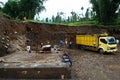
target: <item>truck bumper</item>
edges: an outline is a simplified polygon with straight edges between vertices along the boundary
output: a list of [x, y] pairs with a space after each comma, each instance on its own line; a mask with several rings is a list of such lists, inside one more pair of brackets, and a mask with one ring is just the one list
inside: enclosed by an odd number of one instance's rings
[[118, 51], [118, 49], [113, 49], [115, 50], [108, 50], [105, 52], [110, 53], [114, 53]]

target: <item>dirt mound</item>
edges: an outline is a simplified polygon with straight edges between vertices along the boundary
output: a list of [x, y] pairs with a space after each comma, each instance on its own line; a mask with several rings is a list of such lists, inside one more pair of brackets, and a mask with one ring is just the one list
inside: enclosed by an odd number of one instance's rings
[[14, 40], [17, 40], [17, 35], [19, 35], [19, 36], [24, 34], [25, 31], [23, 27], [25, 26], [20, 22], [14, 21], [9, 19], [2, 16], [0, 16], [0, 56], [2, 56], [10, 53], [9, 50], [9, 49], [11, 46], [10, 42], [11, 43], [12, 40], [14, 43]]

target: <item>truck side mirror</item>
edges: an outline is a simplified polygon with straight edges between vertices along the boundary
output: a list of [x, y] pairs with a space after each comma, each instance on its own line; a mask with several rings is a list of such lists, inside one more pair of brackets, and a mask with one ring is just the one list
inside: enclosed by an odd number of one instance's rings
[[119, 40], [117, 39], [116, 38], [116, 43], [119, 44]]

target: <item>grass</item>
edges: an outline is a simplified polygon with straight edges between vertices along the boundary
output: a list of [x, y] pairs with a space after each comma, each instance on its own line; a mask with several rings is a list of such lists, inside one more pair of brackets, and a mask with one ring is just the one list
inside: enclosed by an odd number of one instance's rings
[[89, 21], [91, 20], [87, 21], [83, 21], [71, 22], [59, 22], [61, 23], [55, 22], [44, 22], [37, 20], [27, 20], [22, 22], [29, 22], [40, 23], [51, 24], [60, 25], [73, 26], [79, 26], [88, 25], [89, 26], [94, 25], [98, 25], [103, 26], [107, 28], [108, 26], [108, 28], [112, 27], [116, 27], [117, 28], [118, 27], [119, 29], [120, 25], [120, 21], [118, 20], [115, 24], [111, 25], [105, 25], [107, 26], [99, 24], [97, 21]]
[[40, 21], [36, 20], [26, 20], [22, 22], [30, 22], [41, 23]]
[[98, 25], [98, 22], [96, 21], [86, 21], [74, 22], [63, 22], [59, 23], [55, 22], [42, 22], [38, 20], [27, 20], [22, 22], [29, 22], [42, 23], [50, 24], [63, 25], [72, 26], [76, 26], [89, 25]]
[[69, 26], [76, 26], [89, 25], [97, 25], [99, 24], [95, 21], [82, 21], [78, 22], [75, 22], [63, 23]]

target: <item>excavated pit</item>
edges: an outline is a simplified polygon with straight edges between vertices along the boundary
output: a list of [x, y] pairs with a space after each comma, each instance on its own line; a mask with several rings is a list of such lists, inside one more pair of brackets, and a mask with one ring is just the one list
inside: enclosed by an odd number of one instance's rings
[[[97, 34], [106, 32], [111, 35], [116, 37], [116, 38], [120, 40], [120, 29], [118, 28], [109, 28], [109, 29], [102, 26], [91, 26], [87, 25], [81, 26], [71, 27], [63, 25], [58, 25], [39, 23], [32, 23], [34, 22], [29, 23], [25, 23], [12, 21], [3, 17], [1, 17], [0, 20], [0, 44], [0, 68], [0, 79], [59, 79], [63, 78], [65, 79], [69, 79], [73, 78], [71, 74], [74, 74], [71, 72], [71, 68], [61, 63], [61, 60], [58, 60], [58, 62], [57, 64], [55, 59], [52, 59], [56, 62], [52, 62], [47, 63], [41, 60], [47, 59], [46, 60], [53, 60], [48, 58], [45, 56], [50, 56], [51, 54], [52, 53], [48, 53], [44, 55], [43, 53], [37, 53], [35, 52], [39, 51], [39, 47], [41, 43], [46, 44], [48, 43], [49, 41], [53, 48], [54, 45], [59, 45], [59, 41], [62, 40], [64, 41], [67, 37], [68, 42], [71, 41], [72, 41], [73, 45], [73, 48], [75, 48], [75, 35], [78, 34]], [[32, 48], [33, 53], [27, 53], [26, 48], [27, 44], [31, 45], [31, 50]], [[64, 51], [66, 51], [69, 55], [69, 50], [65, 48]], [[57, 59], [58, 57], [60, 58], [61, 55], [57, 55]], [[79, 64], [77, 63], [76, 63], [75, 66]], [[28, 41], [29, 41], [29, 43], [25, 43]], [[9, 37], [7, 40], [7, 36]], [[6, 49], [6, 44], [7, 46], [7, 48]], [[55, 56], [56, 55], [51, 55], [53, 56]], [[4, 38], [5, 40], [2, 39]], [[9, 44], [8, 46], [7, 43]]]
[[[69, 65], [62, 61], [62, 59], [63, 51], [53, 51], [49, 53], [48, 52], [46, 53], [37, 53], [33, 52], [29, 53], [26, 51], [22, 52], [24, 53], [18, 52], [14, 54], [8, 55], [0, 58], [1, 61], [0, 66], [0, 79], [62, 79], [62, 78], [66, 79], [70, 79], [71, 77], [71, 70], [69, 66]], [[63, 76], [65, 77], [62, 77]]]

